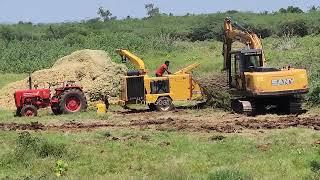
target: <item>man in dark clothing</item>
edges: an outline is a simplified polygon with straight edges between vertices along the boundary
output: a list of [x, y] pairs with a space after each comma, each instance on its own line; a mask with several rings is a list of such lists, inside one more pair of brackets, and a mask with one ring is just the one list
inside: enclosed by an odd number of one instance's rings
[[168, 70], [169, 68], [170, 61], [169, 63], [169, 61], [165, 61], [165, 63], [160, 66], [157, 70], [156, 73], [156, 77], [162, 77], [165, 72], [169, 73], [167, 74], [171, 74], [172, 73]]

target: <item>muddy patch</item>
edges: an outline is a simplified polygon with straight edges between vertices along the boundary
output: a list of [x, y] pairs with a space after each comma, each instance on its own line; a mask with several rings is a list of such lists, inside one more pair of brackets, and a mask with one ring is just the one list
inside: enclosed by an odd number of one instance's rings
[[54, 130], [89, 130], [101, 128], [118, 128], [141, 129], [139, 130], [150, 129], [161, 131], [178, 131], [201, 132], [209, 132], [232, 133], [240, 133], [244, 130], [256, 130], [261, 131], [271, 129], [284, 129], [292, 127], [297, 127], [308, 128], [316, 130], [320, 130], [320, 118], [316, 117], [299, 117], [291, 116], [266, 118], [264, 119], [241, 117], [233, 117], [233, 119], [218, 121], [207, 119], [185, 119], [177, 117], [159, 118], [148, 116], [138, 120], [116, 121], [105, 122], [107, 121], [85, 123], [74, 121], [67, 122], [62, 124], [44, 124], [37, 122], [25, 123], [27, 124], [19, 123], [0, 123], [0, 129], [12, 131], [21, 130], [31, 130], [35, 131]]

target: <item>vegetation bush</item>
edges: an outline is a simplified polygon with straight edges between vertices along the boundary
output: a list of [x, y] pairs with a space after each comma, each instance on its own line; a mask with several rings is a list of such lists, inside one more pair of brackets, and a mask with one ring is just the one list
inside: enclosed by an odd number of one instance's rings
[[36, 155], [37, 157], [44, 158], [51, 156], [60, 158], [67, 154], [67, 150], [65, 144], [58, 144], [51, 142], [47, 141], [47, 140], [34, 137], [28, 132], [24, 132], [19, 135], [19, 136], [17, 140], [16, 145], [14, 152], [17, 159], [24, 159], [24, 157], [31, 155]]
[[28, 132], [22, 132], [16, 141], [16, 145], [12, 153], [2, 155], [4, 156], [0, 158], [0, 167], [5, 167], [16, 166], [17, 164], [27, 166], [31, 163], [29, 162], [32, 161], [37, 158], [46, 158], [50, 157], [57, 158], [70, 158], [67, 148], [65, 144], [56, 143], [45, 139], [39, 138], [33, 136]]
[[312, 160], [309, 165], [310, 165], [310, 169], [312, 172], [312, 173], [309, 178], [309, 179], [313, 179], [316, 180], [320, 178], [320, 160]]
[[318, 85], [313, 88], [311, 88], [310, 93], [308, 95], [308, 101], [313, 104], [320, 104], [320, 85]]
[[223, 41], [223, 31], [222, 27], [217, 25], [218, 24], [213, 24], [215, 25], [205, 25], [197, 27], [192, 30], [193, 31], [189, 33], [187, 37], [192, 41], [202, 41], [206, 40], [215, 39], [213, 40]]
[[248, 24], [244, 25], [245, 28], [255, 33], [262, 38], [266, 38], [271, 36], [275, 33], [273, 29], [271, 29], [267, 26], [263, 24]]
[[282, 37], [285, 36], [298, 36], [302, 37], [308, 35], [308, 27], [305, 21], [301, 20], [296, 20], [292, 21], [286, 21], [281, 23], [278, 29], [279, 29], [278, 35]]
[[67, 34], [69, 35], [65, 36], [64, 41], [64, 45], [69, 46], [80, 46], [84, 44], [85, 40], [84, 38], [85, 38], [84, 36], [78, 33], [70, 33], [72, 34]]
[[221, 169], [216, 171], [215, 171], [211, 173], [208, 175], [208, 179], [213, 180], [253, 180], [253, 177], [250, 176], [245, 173], [241, 172], [237, 170], [227, 169]]

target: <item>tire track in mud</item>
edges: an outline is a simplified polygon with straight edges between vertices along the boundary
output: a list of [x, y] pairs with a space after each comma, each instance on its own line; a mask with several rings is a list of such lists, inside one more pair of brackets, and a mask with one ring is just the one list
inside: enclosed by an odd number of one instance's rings
[[202, 132], [236, 133], [245, 130], [257, 130], [280, 129], [284, 129], [292, 127], [299, 127], [308, 128], [316, 130], [320, 130], [320, 118], [316, 117], [305, 117], [285, 116], [287, 117], [267, 118], [263, 119], [249, 118], [246, 117], [242, 119], [237, 118], [230, 120], [218, 122], [207, 122], [203, 120], [192, 120], [176, 118], [167, 118], [151, 119], [147, 118], [142, 120], [131, 120], [119, 122], [101, 122], [85, 123], [73, 121], [61, 124], [44, 124], [37, 122], [25, 123], [0, 123], [0, 130], [13, 131], [29, 130], [32, 131], [63, 131], [68, 130], [72, 131], [87, 130], [103, 128], [126, 128], [149, 129], [154, 129], [160, 131], [179, 131]]

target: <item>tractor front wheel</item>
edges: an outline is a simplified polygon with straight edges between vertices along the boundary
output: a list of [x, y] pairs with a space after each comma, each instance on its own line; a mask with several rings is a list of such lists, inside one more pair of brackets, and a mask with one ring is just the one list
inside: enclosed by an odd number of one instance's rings
[[60, 95], [59, 102], [60, 111], [65, 114], [76, 113], [87, 109], [87, 103], [86, 98], [84, 94], [81, 90], [77, 89], [70, 89], [65, 91]]
[[37, 108], [33, 105], [24, 105], [21, 110], [20, 113], [21, 116], [32, 117], [37, 116]]

